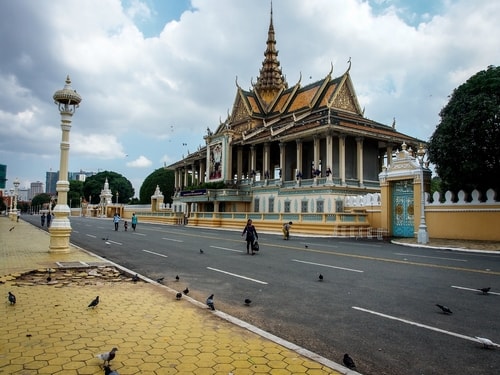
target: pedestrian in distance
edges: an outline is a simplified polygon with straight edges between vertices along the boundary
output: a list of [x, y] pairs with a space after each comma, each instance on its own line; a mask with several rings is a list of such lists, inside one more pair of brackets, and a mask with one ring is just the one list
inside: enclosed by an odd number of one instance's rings
[[118, 231], [119, 223], [121, 219], [118, 213], [115, 213], [113, 219], [113, 220], [115, 231]]
[[251, 251], [251, 255], [254, 255], [255, 253], [253, 249], [253, 245], [255, 240], [258, 239], [258, 234], [257, 234], [255, 226], [253, 224], [251, 219], [248, 219], [245, 227], [242, 233], [243, 237], [246, 233], [246, 244], [247, 254], [250, 254], [250, 249]]
[[46, 217], [45, 213], [42, 213], [41, 220], [41, 226], [43, 227], [45, 225]]
[[285, 240], [289, 240], [289, 236], [291, 225], [293, 224], [291, 220], [290, 222], [283, 224], [283, 230], [282, 228], [283, 234], [283, 239]]
[[46, 218], [47, 223], [47, 227], [49, 228], [51, 223], [52, 218], [52, 214], [49, 212], [48, 211]]
[[124, 231], [127, 231], [128, 227], [128, 221], [124, 221]]
[[132, 214], [131, 222], [133, 231], [137, 230], [136, 229], [137, 223], [138, 223], [138, 219], [135, 213]]

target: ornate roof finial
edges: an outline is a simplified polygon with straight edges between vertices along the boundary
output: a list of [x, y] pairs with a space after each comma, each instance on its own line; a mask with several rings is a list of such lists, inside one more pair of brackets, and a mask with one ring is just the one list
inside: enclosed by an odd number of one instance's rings
[[351, 67], [351, 57], [349, 57], [348, 63], [349, 65], [347, 70], [346, 73], [350, 71]]
[[392, 128], [395, 129], [396, 127], [396, 120], [394, 116], [393, 119]]
[[260, 74], [254, 87], [266, 101], [271, 101], [280, 90], [288, 88], [288, 85], [285, 78], [282, 73], [278, 59], [278, 52], [276, 49], [275, 33], [273, 23], [273, 17], [272, 0], [271, 2], [270, 23], [268, 32], [267, 47], [264, 54], [265, 58], [262, 64], [262, 68], [260, 70]]

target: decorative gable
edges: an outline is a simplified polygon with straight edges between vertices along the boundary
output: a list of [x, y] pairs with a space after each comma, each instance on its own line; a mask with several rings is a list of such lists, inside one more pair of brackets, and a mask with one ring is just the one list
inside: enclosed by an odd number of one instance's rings
[[357, 113], [357, 106], [352, 93], [349, 89], [345, 82], [340, 88], [340, 89], [335, 96], [331, 107], [335, 108], [345, 110], [350, 112]]

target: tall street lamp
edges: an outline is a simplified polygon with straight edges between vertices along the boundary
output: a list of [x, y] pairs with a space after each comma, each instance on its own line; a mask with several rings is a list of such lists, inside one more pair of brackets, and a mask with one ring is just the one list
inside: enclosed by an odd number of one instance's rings
[[424, 159], [426, 154], [426, 150], [424, 148], [421, 143], [417, 152], [417, 156], [420, 166], [421, 198], [420, 213], [421, 213], [417, 239], [418, 244], [427, 244], [429, 241], [429, 237], [425, 220], [425, 201], [424, 178]]
[[14, 187], [14, 195], [13, 200], [14, 198], [13, 209], [13, 213], [12, 220], [16, 220], [17, 216], [17, 204], [19, 188], [20, 182], [17, 177], [13, 183]]
[[69, 252], [69, 240], [72, 229], [69, 219], [70, 209], [67, 204], [67, 194], [69, 190], [68, 171], [68, 164], [70, 143], [69, 138], [72, 116], [82, 99], [80, 95], [71, 87], [71, 81], [69, 76], [67, 76], [64, 88], [55, 92], [53, 96], [54, 101], [58, 106], [61, 118], [62, 139], [60, 145], [60, 157], [59, 180], [56, 184], [57, 200], [57, 204], [53, 211], [55, 216], [50, 227], [50, 241], [49, 252]]

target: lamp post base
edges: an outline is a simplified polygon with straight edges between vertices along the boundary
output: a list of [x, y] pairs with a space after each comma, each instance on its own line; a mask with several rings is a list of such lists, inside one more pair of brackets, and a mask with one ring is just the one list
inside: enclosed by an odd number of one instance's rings
[[426, 228], [419, 228], [417, 236], [417, 242], [420, 244], [427, 244], [429, 241], [429, 236], [427, 231]]
[[50, 234], [50, 238], [49, 253], [66, 253], [70, 252], [70, 237], [72, 230], [70, 222], [68, 218], [69, 214], [69, 207], [66, 205], [57, 205], [54, 209], [55, 218], [53, 220], [49, 229]]

